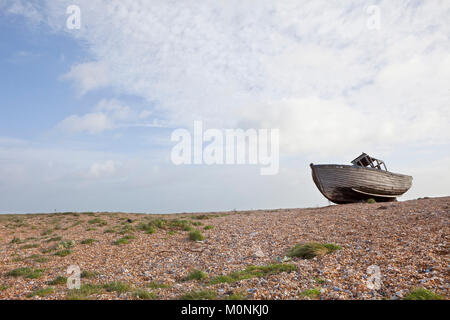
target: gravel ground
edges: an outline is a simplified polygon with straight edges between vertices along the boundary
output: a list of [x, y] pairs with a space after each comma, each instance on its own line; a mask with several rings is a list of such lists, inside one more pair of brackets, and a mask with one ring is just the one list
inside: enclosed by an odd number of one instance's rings
[[[52, 291], [30, 299], [65, 299], [70, 292], [65, 284], [48, 285], [49, 281], [59, 276], [68, 276], [66, 270], [71, 265], [78, 265], [82, 271], [96, 272], [93, 277], [80, 279], [82, 284], [105, 284], [115, 281], [129, 284], [132, 288], [142, 288], [158, 299], [175, 299], [192, 290], [210, 290], [216, 293], [218, 298], [225, 298], [232, 293], [239, 293], [248, 299], [402, 299], [412, 288], [423, 287], [449, 299], [449, 227], [450, 197], [444, 197], [389, 203], [336, 205], [322, 208], [267, 210], [200, 214], [152, 215], [124, 213], [100, 213], [20, 215], [0, 215], [0, 299], [29, 299], [29, 294], [38, 289], [53, 287]], [[275, 263], [294, 264], [296, 270], [228, 283], [209, 284], [208, 279], [243, 270], [250, 265], [268, 265]], [[187, 220], [192, 227], [201, 231], [206, 239], [202, 241], [190, 241], [188, 231], [171, 228], [156, 228], [152, 235], [138, 228], [139, 223], [147, 223], [154, 218]], [[297, 244], [309, 242], [330, 243], [341, 246], [340, 250], [308, 260], [298, 258], [284, 259], [288, 250]], [[121, 292], [101, 290], [86, 297], [94, 299], [136, 299], [133, 289], [126, 289]], [[22, 267], [42, 269], [42, 273], [34, 278], [7, 275], [11, 270]], [[380, 268], [382, 282], [380, 289], [370, 289], [367, 285], [372, 276], [368, 269], [373, 264]], [[208, 275], [207, 279], [184, 281], [185, 277], [195, 269], [200, 269]], [[74, 241], [67, 256], [55, 256], [57, 245], [71, 247], [70, 240]], [[127, 244], [116, 245], [112, 243], [125, 235], [132, 235]], [[149, 288], [150, 283], [164, 283], [164, 288]], [[309, 289], [317, 289], [315, 296], [302, 294]], [[89, 244], [80, 243], [89, 238], [97, 240]], [[214, 228], [205, 230], [207, 224]]]

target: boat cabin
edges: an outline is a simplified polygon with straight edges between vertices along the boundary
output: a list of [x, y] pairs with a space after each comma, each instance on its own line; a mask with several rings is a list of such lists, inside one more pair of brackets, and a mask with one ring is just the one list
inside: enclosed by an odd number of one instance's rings
[[365, 153], [362, 153], [361, 155], [352, 161], [351, 162], [352, 164], [356, 166], [373, 168], [375, 169], [388, 171], [385, 164], [384, 161], [377, 159], [371, 157]]

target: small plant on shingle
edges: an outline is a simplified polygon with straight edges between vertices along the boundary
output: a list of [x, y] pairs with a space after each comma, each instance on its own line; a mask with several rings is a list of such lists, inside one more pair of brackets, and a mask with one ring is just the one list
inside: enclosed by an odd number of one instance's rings
[[84, 240], [83, 240], [79, 243], [84, 244], [91, 244], [97, 241], [97, 240], [89, 238]]
[[288, 251], [287, 256], [290, 257], [299, 257], [303, 259], [311, 259], [317, 256], [322, 256], [328, 254], [332, 252], [340, 249], [340, 246], [332, 244], [325, 244], [310, 242], [312, 243], [301, 244], [297, 245]]
[[39, 289], [28, 294], [27, 297], [30, 298], [34, 297], [35, 296], [44, 297], [48, 295], [53, 293], [54, 291], [55, 290], [51, 287], [46, 287], [48, 288]]
[[209, 290], [203, 290], [199, 291], [193, 291], [183, 294], [180, 298], [180, 300], [212, 300], [217, 299], [217, 295], [216, 292]]
[[312, 298], [314, 299], [320, 297], [320, 290], [316, 288], [312, 288], [314, 289], [309, 289], [305, 290], [300, 293], [299, 292], [299, 296], [304, 297]]
[[152, 289], [167, 288], [168, 288], [171, 286], [163, 283], [155, 282], [150, 282], [150, 283], [146, 285], [148, 287]]
[[193, 280], [201, 280], [206, 278], [207, 276], [207, 274], [200, 270], [196, 270], [198, 269], [194, 270], [186, 276], [184, 280], [186, 281]]
[[128, 244], [130, 239], [135, 239], [135, 237], [133, 236], [132, 236], [129, 235], [125, 236], [119, 239], [114, 241], [113, 244], [113, 245], [117, 245]]
[[198, 230], [194, 230], [189, 233], [189, 239], [193, 241], [201, 241], [205, 239], [205, 238], [202, 233]]
[[82, 277], [80, 278], [85, 278], [87, 279], [94, 278], [98, 276], [98, 273], [93, 271], [89, 271], [83, 270], [85, 271], [82, 271], [80, 276]]
[[404, 299], [407, 300], [442, 300], [445, 299], [441, 296], [431, 291], [424, 288], [414, 288], [408, 293]]
[[128, 292], [132, 289], [130, 285], [127, 283], [116, 281], [103, 285], [103, 287], [104, 289], [109, 292], [114, 292], [123, 293]]
[[64, 257], [71, 254], [72, 252], [72, 251], [68, 249], [63, 249], [65, 250], [56, 251], [58, 252], [54, 253], [55, 256]]
[[16, 277], [23, 277], [31, 279], [35, 279], [40, 278], [44, 270], [42, 269], [32, 269], [27, 267], [23, 267], [21, 268], [13, 269], [7, 273], [7, 276]]
[[49, 285], [59, 285], [66, 284], [67, 282], [67, 278], [63, 276], [58, 276], [58, 277], [48, 282]]
[[209, 225], [208, 225], [204, 227], [204, 230], [209, 230], [215, 228], [213, 226]]
[[141, 289], [136, 289], [131, 292], [132, 296], [140, 300], [152, 300], [156, 298], [156, 295], [152, 292], [147, 291], [149, 290]]
[[368, 199], [367, 202], [368, 204], [372, 204], [376, 203], [376, 200], [372, 198]]

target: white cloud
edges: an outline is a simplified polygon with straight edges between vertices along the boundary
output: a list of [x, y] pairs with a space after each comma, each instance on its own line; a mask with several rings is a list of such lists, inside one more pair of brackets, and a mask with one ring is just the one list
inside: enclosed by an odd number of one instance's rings
[[62, 79], [67, 80], [71, 80], [75, 82], [81, 95], [84, 94], [92, 90], [102, 88], [108, 86], [110, 83], [108, 72], [108, 68], [105, 63], [97, 62], [86, 62], [88, 63], [83, 63], [72, 66], [71, 70], [67, 74], [63, 75]]
[[[112, 86], [128, 94], [134, 94], [157, 104], [157, 112], [164, 112], [173, 125], [190, 125], [194, 119], [206, 120], [211, 127], [230, 127], [245, 123], [263, 126], [283, 127], [286, 151], [307, 152], [320, 152], [364, 144], [374, 149], [379, 145], [416, 144], [425, 140], [443, 144], [449, 141], [448, 125], [450, 93], [446, 85], [450, 82], [449, 43], [446, 36], [450, 33], [450, 3], [443, 1], [412, 3], [380, 1], [381, 30], [368, 30], [366, 4], [356, 1], [349, 3], [311, 1], [299, 3], [295, 1], [230, 3], [154, 1], [143, 2], [129, 1], [77, 1], [83, 16], [81, 29], [69, 34], [86, 43], [96, 61], [75, 65], [65, 77], [74, 81], [82, 93], [106, 86]], [[48, 1], [47, 5], [48, 23], [63, 32], [65, 24], [59, 24], [70, 1]], [[98, 122], [102, 131], [110, 125], [100, 114], [69, 120], [75, 122]]]
[[152, 125], [158, 126], [158, 122], [148, 123], [141, 123], [140, 121], [147, 119], [152, 113], [149, 111], [145, 110], [138, 112], [123, 104], [119, 101], [115, 99], [102, 99], [97, 105], [92, 112], [80, 116], [78, 115], [71, 115], [60, 122], [57, 126], [58, 129], [72, 133], [81, 133], [86, 132], [92, 134], [100, 133], [104, 131], [122, 127]]
[[117, 172], [116, 163], [112, 160], [108, 160], [100, 163], [96, 163], [92, 164], [89, 170], [88, 176], [90, 177], [97, 178], [114, 175], [113, 174]]

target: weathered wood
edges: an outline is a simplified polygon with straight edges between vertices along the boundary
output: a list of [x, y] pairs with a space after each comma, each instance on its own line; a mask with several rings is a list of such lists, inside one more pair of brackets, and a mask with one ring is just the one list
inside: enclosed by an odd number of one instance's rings
[[356, 166], [344, 165], [311, 165], [313, 179], [320, 192], [329, 200], [338, 204], [349, 203], [363, 201], [373, 197], [377, 202], [392, 201], [397, 197], [409, 190], [412, 184], [412, 177], [407, 175], [399, 174], [377, 169]]

